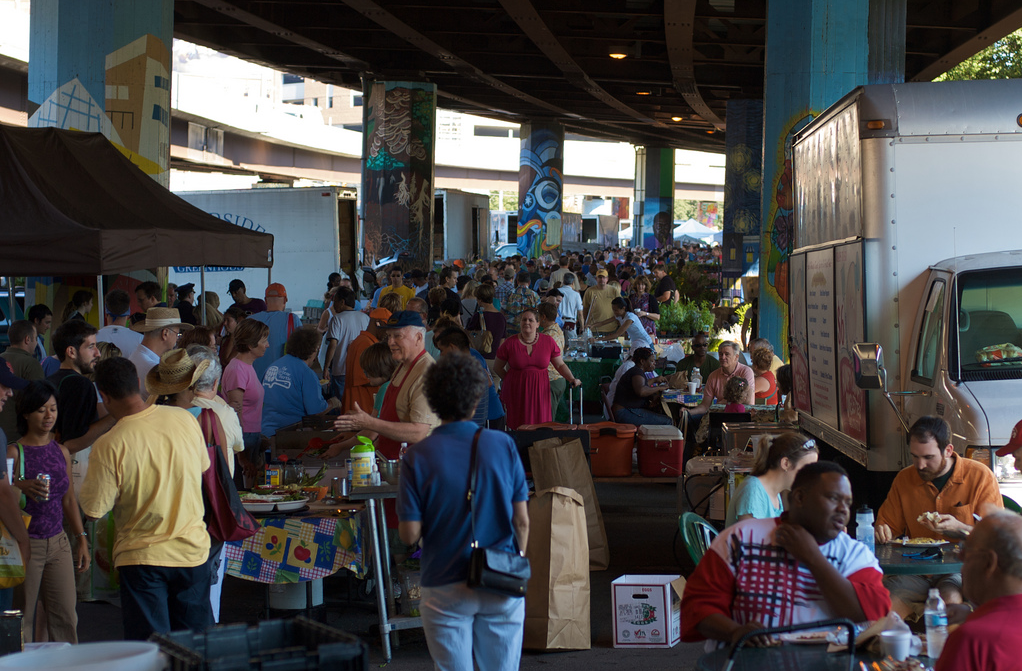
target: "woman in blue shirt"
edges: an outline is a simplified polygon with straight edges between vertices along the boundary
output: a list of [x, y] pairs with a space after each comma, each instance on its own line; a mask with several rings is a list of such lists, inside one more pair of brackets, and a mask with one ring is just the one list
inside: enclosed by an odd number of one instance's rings
[[470, 420], [489, 386], [488, 375], [471, 355], [456, 350], [443, 355], [425, 374], [424, 391], [429, 405], [441, 420], [441, 425], [407, 451], [402, 462], [398, 503], [400, 540], [409, 545], [422, 541], [420, 610], [429, 651], [436, 669], [447, 671], [478, 668], [490, 671], [516, 671], [519, 667], [523, 635], [524, 599], [468, 588], [467, 580], [473, 528], [467, 496], [473, 441], [478, 438], [474, 536], [480, 547], [505, 549], [525, 551], [528, 538], [528, 494], [523, 467], [513, 440], [505, 433], [480, 428]]
[[772, 438], [768, 447], [762, 448], [756, 456], [751, 475], [744, 479], [729, 504], [726, 516], [726, 527], [748, 518], [762, 519], [779, 517], [783, 510], [780, 493], [790, 489], [796, 474], [805, 465], [816, 462], [819, 455], [814, 441], [792, 431]]
[[596, 328], [616, 320], [619, 328], [613, 332], [600, 336], [600, 339], [609, 340], [614, 340], [623, 335], [629, 339], [631, 348], [643, 347], [653, 349], [653, 344], [651, 338], [642, 325], [640, 318], [634, 312], [629, 299], [618, 297], [611, 301], [613, 318], [590, 324], [590, 328]]

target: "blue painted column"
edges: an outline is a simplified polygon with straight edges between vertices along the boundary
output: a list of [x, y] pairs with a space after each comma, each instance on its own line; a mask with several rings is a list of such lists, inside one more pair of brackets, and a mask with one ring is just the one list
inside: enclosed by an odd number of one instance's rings
[[673, 237], [675, 170], [675, 152], [673, 148], [665, 147], [645, 147], [639, 157], [637, 168], [640, 173], [635, 180], [643, 185], [643, 194], [636, 194], [636, 202], [642, 204], [641, 216], [635, 218], [642, 223], [637, 237], [633, 235], [634, 244], [650, 249], [668, 248], [673, 246]]
[[762, 191], [763, 101], [751, 99], [728, 100], [726, 113], [727, 125], [725, 156], [725, 173], [723, 219], [722, 272], [725, 281], [725, 298], [732, 298], [737, 290], [728, 291], [738, 279], [748, 272], [759, 259]]
[[431, 271], [434, 257], [433, 235], [436, 105], [436, 85], [424, 82], [374, 81], [365, 83], [363, 98], [363, 154], [362, 197], [364, 253], [377, 261], [396, 254], [404, 267]]
[[526, 257], [535, 258], [547, 252], [553, 252], [560, 247], [563, 200], [563, 167], [564, 129], [560, 124], [541, 122], [522, 124], [520, 132], [521, 143], [519, 181], [519, 214], [517, 232], [518, 252]]
[[169, 184], [170, 85], [173, 30], [173, 0], [32, 0], [30, 25], [30, 57], [28, 83], [29, 127], [55, 127], [103, 133], [145, 172], [165, 186]]
[[775, 0], [768, 4], [763, 145], [763, 183], [760, 269], [759, 335], [768, 339], [782, 357], [788, 354], [788, 324], [787, 313], [789, 297], [788, 259], [793, 247], [793, 201], [791, 159], [791, 142], [793, 135], [817, 115], [858, 85], [903, 80], [906, 0]]

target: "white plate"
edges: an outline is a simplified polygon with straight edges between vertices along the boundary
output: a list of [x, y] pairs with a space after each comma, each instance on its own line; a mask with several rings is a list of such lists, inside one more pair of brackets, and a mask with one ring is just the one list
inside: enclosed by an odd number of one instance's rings
[[247, 503], [243, 501], [242, 504], [245, 509], [250, 512], [261, 513], [272, 512], [277, 504], [274, 502]]
[[290, 512], [298, 510], [304, 507], [308, 503], [308, 498], [302, 498], [294, 501], [280, 502], [276, 503], [276, 510], [279, 512]]
[[909, 543], [902, 539], [893, 539], [890, 544], [900, 545], [906, 548], [921, 548], [936, 547], [951, 543], [948, 541], [934, 539], [929, 542], [921, 543]]
[[809, 645], [825, 644], [831, 642], [836, 642], [835, 632], [832, 630], [824, 631], [802, 632], [783, 633], [778, 635], [778, 639], [786, 643]]

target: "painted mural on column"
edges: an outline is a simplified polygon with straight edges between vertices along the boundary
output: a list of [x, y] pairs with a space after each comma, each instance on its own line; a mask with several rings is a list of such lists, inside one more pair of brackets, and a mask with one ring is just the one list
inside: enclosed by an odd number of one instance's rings
[[[169, 186], [170, 97], [170, 52], [163, 41], [155, 35], [145, 34], [104, 56], [104, 83], [90, 86], [75, 76], [47, 94], [28, 121], [28, 127], [51, 127], [102, 133], [131, 161], [165, 187]], [[106, 93], [103, 99], [97, 99], [92, 92], [98, 88]]]
[[372, 82], [364, 98], [366, 107], [363, 157], [364, 163], [363, 178], [364, 238], [366, 256], [379, 260], [387, 257], [401, 255], [403, 265], [424, 269], [432, 268], [432, 242], [436, 99], [436, 88], [434, 84], [420, 82]]
[[519, 178], [519, 214], [517, 232], [518, 252], [527, 257], [539, 257], [544, 253], [559, 248], [561, 239], [563, 188], [563, 154], [564, 138], [563, 127], [557, 124], [523, 124], [520, 131], [521, 143]]
[[647, 147], [645, 155], [645, 192], [643, 222], [643, 248], [656, 249], [673, 246], [674, 179], [675, 153], [673, 148], [657, 147]]
[[762, 186], [763, 100], [732, 100], [727, 103], [728, 128], [725, 151], [726, 155], [723, 216], [722, 271], [729, 277], [737, 277], [745, 274], [759, 258]]

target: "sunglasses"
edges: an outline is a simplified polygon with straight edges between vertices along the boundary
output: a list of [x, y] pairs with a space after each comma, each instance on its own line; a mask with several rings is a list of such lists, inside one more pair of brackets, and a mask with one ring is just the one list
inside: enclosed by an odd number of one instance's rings
[[692, 345], [694, 349], [705, 349], [708, 347], [708, 343], [703, 343], [701, 344], [697, 343], [693, 343], [693, 345]]

